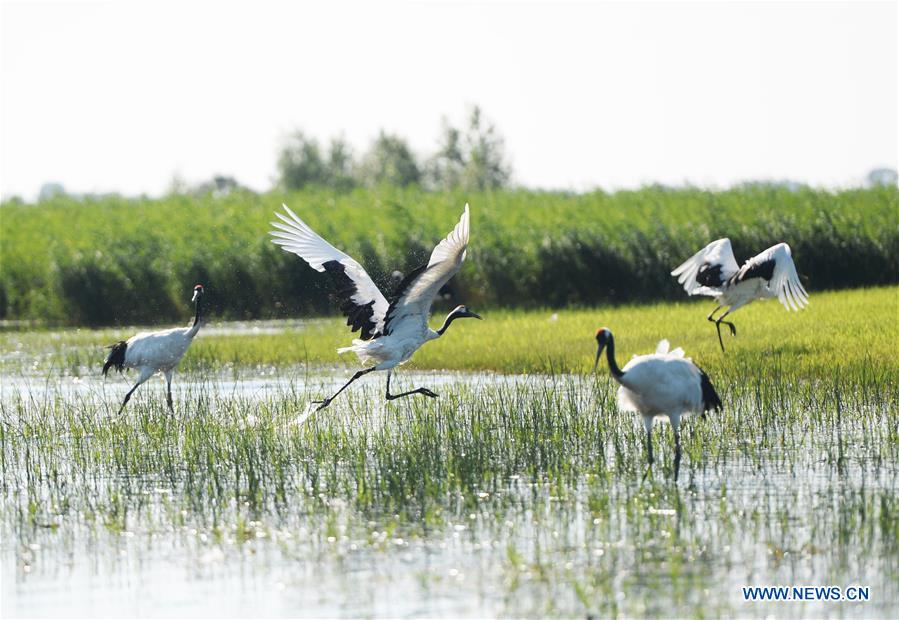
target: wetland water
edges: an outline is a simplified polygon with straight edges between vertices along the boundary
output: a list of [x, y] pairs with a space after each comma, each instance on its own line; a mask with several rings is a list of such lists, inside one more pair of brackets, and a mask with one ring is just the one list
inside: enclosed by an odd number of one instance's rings
[[[636, 614], [694, 615], [890, 616], [899, 601], [895, 387], [888, 383], [857, 391], [759, 380], [751, 384], [722, 380], [729, 410], [685, 425], [681, 481], [671, 482], [672, 439], [666, 425], [655, 434], [657, 465], [645, 483], [642, 424], [614, 407], [614, 388], [605, 377], [399, 372], [396, 390], [427, 385], [442, 394], [439, 400], [411, 398], [384, 405], [384, 374], [366, 376], [326, 410], [307, 417], [307, 399], [328, 393], [348, 379], [346, 370], [311, 374], [297, 368], [268, 375], [176, 375], [174, 417], [164, 407], [164, 382], [154, 378], [139, 390], [121, 418], [115, 414], [129, 380], [12, 375], [3, 378], [2, 616], [434, 616]], [[870, 588], [869, 602], [744, 603], [742, 585], [862, 585]]]

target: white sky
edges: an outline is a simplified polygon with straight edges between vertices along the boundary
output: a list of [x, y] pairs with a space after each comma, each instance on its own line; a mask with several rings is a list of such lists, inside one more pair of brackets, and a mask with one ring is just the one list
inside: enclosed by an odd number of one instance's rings
[[43, 182], [56, 181], [75, 192], [162, 193], [176, 173], [193, 183], [223, 172], [260, 191], [271, 187], [280, 140], [296, 127], [324, 141], [341, 132], [360, 153], [382, 127], [406, 137], [420, 155], [434, 151], [443, 115], [460, 124], [468, 105], [477, 102], [505, 137], [518, 183], [535, 187], [578, 189], [632, 187], [651, 182], [724, 186], [746, 179], [787, 178], [829, 187], [860, 184], [871, 167], [897, 167], [898, 14], [896, 2], [586, 3], [314, 2], [224, 1], [2, 2], [0, 193], [33, 198]]

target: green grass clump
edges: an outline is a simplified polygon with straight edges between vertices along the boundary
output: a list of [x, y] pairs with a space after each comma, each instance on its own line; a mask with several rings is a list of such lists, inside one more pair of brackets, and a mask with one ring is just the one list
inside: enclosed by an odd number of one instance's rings
[[206, 284], [211, 311], [228, 319], [284, 318], [333, 312], [327, 294], [333, 290], [328, 279], [270, 243], [267, 233], [275, 210], [285, 201], [323, 236], [361, 261], [376, 281], [389, 290], [389, 276], [395, 268], [407, 273], [426, 260], [434, 244], [454, 226], [466, 201], [472, 205], [472, 243], [467, 264], [451, 284], [453, 298], [477, 307], [557, 307], [671, 299], [683, 295], [669, 271], [712, 239], [729, 235], [739, 261], [781, 240], [791, 243], [799, 271], [811, 291], [897, 283], [899, 279], [899, 232], [896, 227], [899, 189], [891, 187], [836, 192], [752, 187], [721, 191], [651, 187], [632, 192], [574, 194], [517, 190], [477, 194], [432, 194], [413, 189], [358, 190], [344, 195], [312, 190], [291, 195], [238, 193], [219, 198], [174, 196], [157, 199], [100, 198], [81, 201], [63, 196], [34, 205], [3, 203], [0, 285], [0, 317], [79, 325], [107, 325], [177, 319], [196, 281]]

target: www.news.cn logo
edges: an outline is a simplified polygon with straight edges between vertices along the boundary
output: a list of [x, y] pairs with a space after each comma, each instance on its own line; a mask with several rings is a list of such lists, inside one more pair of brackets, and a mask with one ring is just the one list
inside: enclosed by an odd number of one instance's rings
[[851, 586], [844, 588], [837, 586], [777, 586], [773, 587], [742, 587], [744, 601], [867, 601], [869, 597], [869, 588], [865, 586]]

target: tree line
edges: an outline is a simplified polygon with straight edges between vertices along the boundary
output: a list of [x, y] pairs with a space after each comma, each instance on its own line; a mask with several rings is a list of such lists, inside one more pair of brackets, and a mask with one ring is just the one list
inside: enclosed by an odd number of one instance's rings
[[315, 187], [346, 191], [359, 187], [373, 187], [388, 185], [399, 187], [418, 186], [435, 191], [460, 189], [478, 192], [508, 186], [512, 171], [505, 152], [504, 140], [493, 123], [485, 118], [480, 108], [474, 105], [470, 110], [465, 127], [455, 127], [444, 118], [436, 152], [426, 157], [418, 157], [403, 137], [382, 130], [361, 157], [356, 157], [351, 146], [341, 137], [333, 137], [326, 146], [301, 131], [295, 131], [284, 141], [277, 159], [278, 185], [282, 191], [294, 191]]

